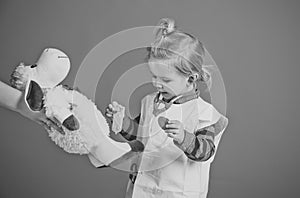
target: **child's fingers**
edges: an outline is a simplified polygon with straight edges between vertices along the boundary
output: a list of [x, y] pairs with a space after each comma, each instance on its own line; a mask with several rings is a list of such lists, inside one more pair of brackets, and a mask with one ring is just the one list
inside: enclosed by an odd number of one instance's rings
[[118, 107], [114, 105], [110, 104], [109, 103], [108, 107], [111, 112], [114, 113], [118, 112]]
[[113, 112], [108, 108], [106, 108], [106, 110], [105, 115], [109, 117], [112, 117]]
[[177, 123], [170, 123], [168, 122], [165, 126], [165, 128], [170, 129], [178, 129], [179, 127]]
[[167, 136], [174, 139], [176, 135], [172, 133], [168, 133]]
[[120, 106], [117, 102], [113, 101], [112, 104], [109, 104], [105, 111], [105, 115], [110, 118], [112, 118], [114, 114], [118, 113], [120, 110]]
[[177, 134], [176, 130], [171, 129], [167, 129], [166, 128], [165, 133], [167, 133], [167, 135], [172, 134], [174, 135]]
[[170, 120], [169, 119], [168, 124], [180, 124], [180, 121], [176, 120]]
[[107, 112], [106, 115], [108, 117], [112, 117], [112, 114]]
[[112, 110], [108, 107], [104, 110], [108, 113], [112, 113]]
[[114, 108], [111, 103], [110, 105], [109, 103], [108, 108], [110, 111], [114, 111]]
[[111, 114], [117, 113], [118, 112], [113, 109], [114, 108], [107, 107], [106, 109], [106, 113], [107, 112]]

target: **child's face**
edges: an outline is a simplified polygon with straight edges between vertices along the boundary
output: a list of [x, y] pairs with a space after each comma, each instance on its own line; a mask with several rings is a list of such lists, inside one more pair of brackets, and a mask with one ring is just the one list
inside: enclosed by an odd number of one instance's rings
[[187, 92], [191, 90], [193, 86], [186, 86], [190, 84], [188, 84], [188, 77], [179, 74], [175, 68], [167, 65], [162, 62], [156, 61], [149, 61], [149, 68], [150, 72], [152, 75], [152, 80], [154, 87], [156, 87], [158, 91], [162, 94], [164, 98], [169, 99], [173, 97]]

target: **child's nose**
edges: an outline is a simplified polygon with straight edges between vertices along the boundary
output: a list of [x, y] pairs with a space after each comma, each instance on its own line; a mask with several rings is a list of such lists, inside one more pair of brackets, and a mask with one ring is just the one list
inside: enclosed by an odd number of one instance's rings
[[160, 82], [156, 79], [152, 79], [153, 86], [159, 89], [161, 89], [163, 86], [161, 82]]

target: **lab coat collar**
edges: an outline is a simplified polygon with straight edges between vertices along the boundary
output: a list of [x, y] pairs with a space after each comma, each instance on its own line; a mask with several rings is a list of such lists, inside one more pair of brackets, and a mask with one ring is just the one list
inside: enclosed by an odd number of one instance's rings
[[194, 85], [192, 90], [186, 93], [176, 96], [169, 100], [164, 99], [161, 93], [159, 92], [158, 91], [155, 98], [155, 102], [161, 102], [165, 104], [182, 104], [191, 100], [199, 97], [200, 96], [200, 92], [196, 86]]
[[[191, 100], [198, 98], [200, 95], [200, 91], [194, 86], [192, 90], [184, 94], [177, 96], [173, 97], [170, 101], [167, 102], [163, 97], [161, 93], [159, 91], [156, 95], [153, 102], [153, 114], [156, 116], [161, 113], [167, 110], [173, 104], [182, 104]], [[160, 104], [163, 104], [164, 106], [164, 107], [159, 109]]]

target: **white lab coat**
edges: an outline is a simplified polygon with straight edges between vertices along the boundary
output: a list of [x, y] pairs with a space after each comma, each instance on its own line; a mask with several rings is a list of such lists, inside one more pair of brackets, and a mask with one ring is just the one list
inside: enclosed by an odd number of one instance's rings
[[131, 163], [139, 164], [137, 177], [134, 184], [130, 181], [128, 182], [126, 197], [139, 198], [181, 198], [185, 197], [190, 198], [206, 198], [208, 190], [210, 163], [215, 159], [213, 155], [208, 161], [202, 162], [197, 162], [188, 158], [180, 148], [174, 144], [173, 139], [169, 138], [166, 134], [160, 127], [157, 121], [160, 116], [164, 116], [171, 120], [178, 120], [182, 122], [186, 131], [193, 133], [196, 129], [200, 129], [216, 123], [221, 117], [225, 118], [222, 126], [215, 138], [216, 150], [220, 140], [229, 120], [222, 115], [210, 104], [206, 102], [200, 97], [186, 102], [182, 104], [174, 104], [168, 109], [157, 116], [153, 116], [153, 101], [156, 94], [154, 93], [143, 98], [141, 106], [141, 115], [140, 124], [138, 132], [138, 139], [142, 141], [145, 145], [145, 151]]

